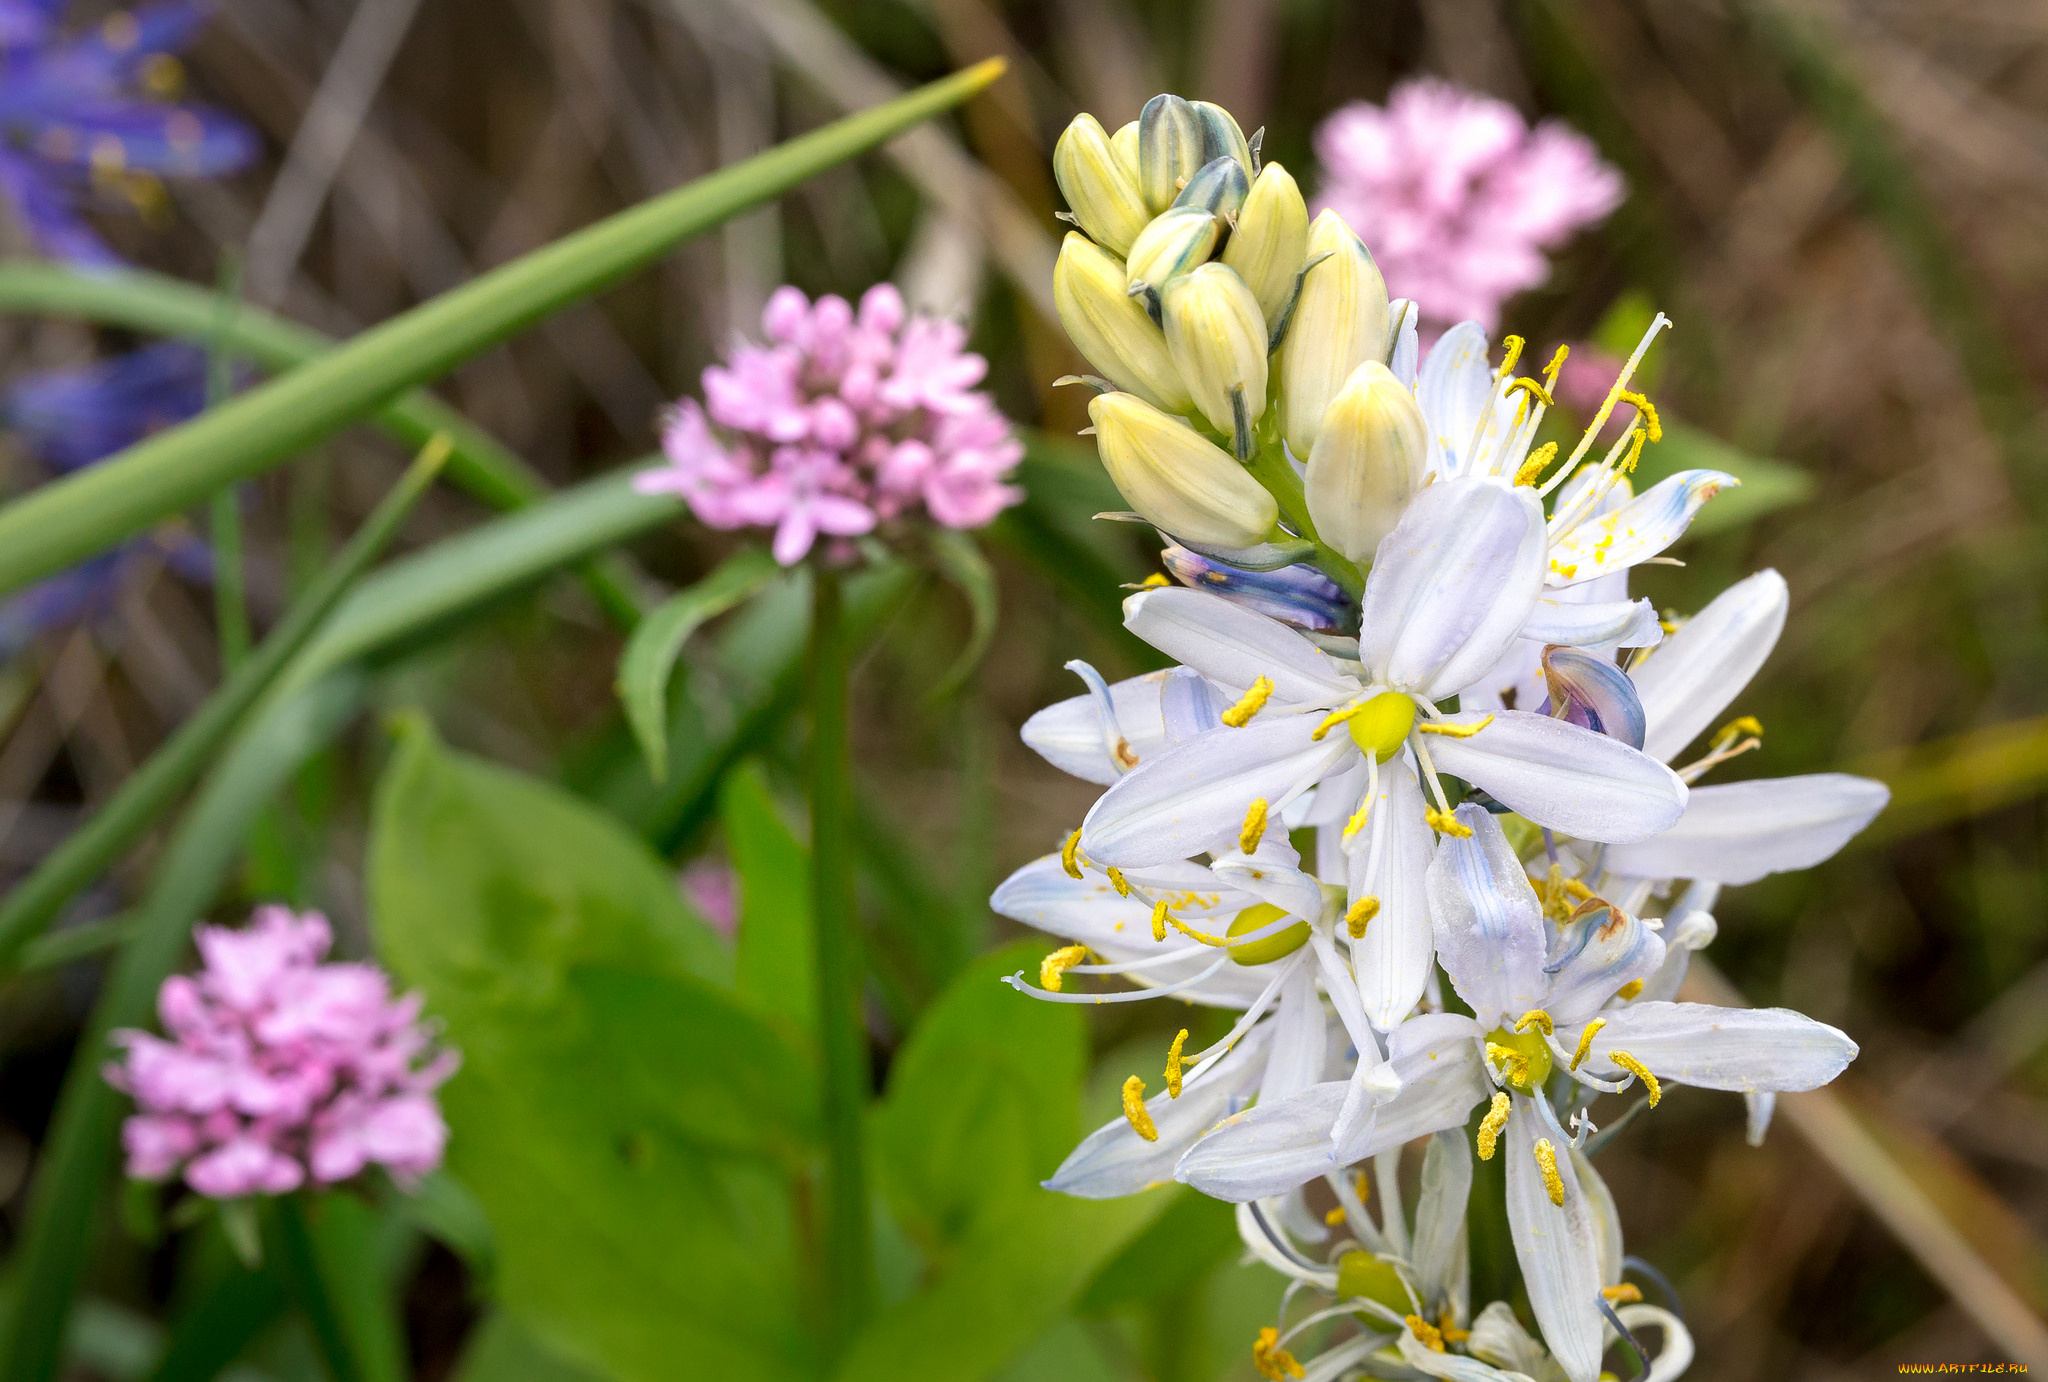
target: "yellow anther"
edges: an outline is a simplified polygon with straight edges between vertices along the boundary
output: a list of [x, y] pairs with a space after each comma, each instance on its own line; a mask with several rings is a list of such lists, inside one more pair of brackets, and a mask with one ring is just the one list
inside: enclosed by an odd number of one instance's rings
[[1041, 986], [1050, 992], [1061, 992], [1064, 974], [1067, 970], [1087, 960], [1088, 952], [1086, 945], [1074, 944], [1055, 951], [1042, 960], [1040, 974]]
[[1223, 712], [1220, 718], [1224, 725], [1234, 728], [1243, 727], [1263, 708], [1274, 690], [1273, 683], [1265, 675], [1259, 675], [1241, 698], [1232, 706]]
[[1163, 942], [1166, 937], [1166, 927], [1169, 921], [1167, 902], [1162, 898], [1155, 903], [1152, 916], [1152, 932], [1155, 942]]
[[1516, 475], [1514, 483], [1519, 486], [1533, 486], [1540, 477], [1543, 471], [1557, 455], [1558, 447], [1555, 442], [1546, 442], [1531, 453]]
[[1482, 1160], [1491, 1160], [1495, 1154], [1499, 1136], [1507, 1122], [1511, 1106], [1511, 1097], [1504, 1091], [1498, 1091], [1493, 1095], [1491, 1106], [1481, 1123], [1476, 1136], [1477, 1151]]
[[1442, 1331], [1419, 1315], [1410, 1314], [1406, 1317], [1405, 1323], [1418, 1342], [1434, 1352], [1441, 1353], [1445, 1351], [1445, 1340]]
[[1489, 1041], [1484, 1048], [1488, 1062], [1497, 1066], [1509, 1083], [1519, 1085], [1529, 1084], [1530, 1067], [1528, 1057], [1512, 1048]]
[[1280, 1347], [1278, 1331], [1272, 1327], [1261, 1328], [1253, 1347], [1253, 1361], [1258, 1372], [1270, 1382], [1283, 1382], [1290, 1378], [1298, 1379], [1306, 1376], [1303, 1367], [1288, 1351]]
[[1642, 393], [1631, 391], [1622, 391], [1618, 396], [1618, 401], [1634, 406], [1641, 415], [1647, 430], [1649, 442], [1660, 442], [1663, 437], [1661, 425], [1655, 405]]
[[1346, 1212], [1341, 1205], [1326, 1212], [1324, 1219], [1326, 1225], [1333, 1226], [1341, 1225], [1346, 1222]]
[[1140, 583], [1141, 587], [1146, 589], [1167, 587], [1173, 583], [1163, 573], [1155, 572], [1150, 574]]
[[1169, 1049], [1165, 1074], [1169, 1097], [1175, 1100], [1181, 1095], [1183, 1083], [1183, 1071], [1182, 1066], [1184, 1045], [1190, 1034], [1188, 1028], [1179, 1030]]
[[1114, 866], [1109, 866], [1106, 871], [1107, 877], [1120, 896], [1127, 898], [1131, 895], [1131, 888], [1120, 869]]
[[1473, 829], [1460, 823], [1451, 812], [1431, 807], [1425, 810], [1425, 822], [1438, 833], [1454, 838], [1466, 838], [1473, 835]]
[[1628, 475], [1636, 470], [1647, 434], [1641, 429], [1637, 429], [1631, 434], [1629, 450], [1616, 467], [1616, 474], [1621, 475]]
[[1363, 939], [1369, 924], [1382, 907], [1379, 899], [1372, 895], [1363, 895], [1349, 906], [1344, 916], [1352, 940]]
[[1761, 738], [1764, 729], [1757, 717], [1744, 715], [1729, 722], [1716, 731], [1710, 742], [1710, 747], [1716, 751], [1743, 735]]
[[1438, 1327], [1445, 1341], [1452, 1344], [1462, 1343], [1470, 1338], [1471, 1331], [1456, 1327], [1454, 1316], [1447, 1308], [1439, 1316]]
[[1624, 1282], [1619, 1284], [1603, 1288], [1600, 1293], [1603, 1298], [1612, 1303], [1621, 1304], [1639, 1303], [1644, 1299], [1640, 1288], [1632, 1283]]
[[1630, 981], [1617, 990], [1616, 997], [1626, 1001], [1635, 999], [1643, 992], [1645, 985], [1643, 980], [1638, 979]]
[[1525, 345], [1524, 337], [1510, 334], [1503, 338], [1505, 353], [1502, 363], [1495, 372], [1495, 379], [1504, 378], [1510, 374], [1518, 362]]
[[1595, 896], [1591, 888], [1579, 879], [1566, 879], [1563, 884], [1565, 892], [1576, 901], [1583, 902]]
[[1576, 1071], [1589, 1055], [1592, 1042], [1599, 1031], [1607, 1025], [1607, 1020], [1603, 1018], [1595, 1018], [1588, 1022], [1583, 1031], [1574, 1054], [1568, 1066], [1569, 1070]]
[[1458, 739], [1465, 739], [1473, 737], [1493, 722], [1495, 717], [1489, 713], [1480, 720], [1470, 724], [1455, 724], [1447, 722], [1437, 722], [1425, 723], [1418, 727], [1420, 733], [1440, 735]]
[[1546, 388], [1534, 378], [1522, 377], [1512, 381], [1503, 392], [1503, 399], [1519, 391], [1528, 393], [1532, 397], [1547, 406], [1554, 406], [1554, 399]]
[[1354, 1174], [1353, 1189], [1355, 1194], [1362, 1206], [1369, 1202], [1370, 1196], [1370, 1183], [1362, 1172]]
[[1321, 721], [1311, 735], [1312, 741], [1320, 742], [1331, 730], [1348, 721], [1362, 712], [1370, 702], [1361, 702], [1331, 712]]
[[1625, 1051], [1613, 1050], [1607, 1055], [1610, 1062], [1640, 1079], [1646, 1088], [1650, 1108], [1655, 1108], [1661, 1100], [1661, 1087], [1655, 1075], [1635, 1057]]
[[1082, 832], [1077, 827], [1065, 841], [1061, 851], [1062, 868], [1071, 879], [1080, 880], [1083, 874], [1079, 861], [1079, 845]]
[[1565, 1187], [1558, 1169], [1556, 1152], [1551, 1142], [1545, 1138], [1539, 1138], [1534, 1143], [1533, 1152], [1543, 1176], [1549, 1199], [1554, 1206], [1562, 1207], [1565, 1195]]
[[1546, 1037], [1554, 1033], [1554, 1021], [1547, 1012], [1539, 1009], [1526, 1012], [1515, 1025], [1515, 1029], [1518, 1033], [1534, 1026], [1539, 1028]]
[[1349, 819], [1342, 832], [1342, 840], [1347, 843], [1368, 824], [1372, 798], [1367, 797]]
[[1264, 797], [1253, 800], [1248, 807], [1239, 836], [1240, 851], [1248, 855], [1256, 852], [1265, 832], [1267, 823], [1267, 801]]
[[1542, 372], [1546, 385], [1554, 388], [1556, 380], [1569, 356], [1569, 345], [1560, 344], [1549, 363]]
[[1143, 1139], [1149, 1142], [1156, 1142], [1160, 1135], [1146, 1107], [1144, 1099], [1144, 1081], [1141, 1076], [1131, 1075], [1122, 1086], [1122, 1105], [1124, 1114], [1133, 1130]]

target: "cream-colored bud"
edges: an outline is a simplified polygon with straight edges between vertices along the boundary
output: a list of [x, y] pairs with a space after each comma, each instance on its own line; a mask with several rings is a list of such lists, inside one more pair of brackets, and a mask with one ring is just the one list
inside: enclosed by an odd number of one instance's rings
[[1270, 327], [1277, 323], [1294, 289], [1296, 277], [1306, 259], [1309, 220], [1305, 201], [1294, 179], [1279, 163], [1266, 163], [1237, 215], [1236, 227], [1221, 257], [1250, 286]]
[[1238, 122], [1223, 108], [1210, 102], [1200, 100], [1190, 103], [1203, 134], [1203, 163], [1224, 155], [1232, 156], [1241, 166], [1249, 180], [1254, 170], [1249, 145]]
[[1110, 139], [1113, 152], [1135, 184], [1138, 180], [1140, 164], [1139, 151], [1139, 122], [1133, 120], [1120, 127]]
[[[1249, 454], [1251, 428], [1265, 410], [1268, 379], [1267, 329], [1256, 299], [1244, 281], [1231, 269], [1220, 263], [1208, 263], [1169, 282], [1162, 295], [1162, 316], [1169, 352], [1198, 409], [1224, 436], [1237, 438], [1240, 454]], [[1233, 399], [1241, 397], [1241, 414]]]
[[1249, 180], [1242, 165], [1232, 156], [1222, 155], [1203, 165], [1177, 196], [1174, 207], [1197, 207], [1225, 217], [1234, 217], [1245, 202], [1249, 189]]
[[1089, 364], [1118, 387], [1168, 411], [1186, 411], [1192, 407], [1190, 395], [1170, 357], [1163, 334], [1140, 302], [1128, 295], [1123, 261], [1076, 231], [1066, 235], [1054, 273], [1054, 300], [1061, 324]]
[[1057, 182], [1080, 227], [1099, 243], [1121, 256], [1128, 252], [1134, 239], [1151, 218], [1133, 178], [1125, 171], [1111, 147], [1110, 140], [1095, 117], [1086, 113], [1076, 116], [1060, 137], [1052, 161]]
[[1358, 367], [1328, 406], [1307, 463], [1305, 484], [1307, 508], [1322, 540], [1352, 562], [1369, 564], [1381, 539], [1392, 529], [1425, 478], [1427, 424], [1413, 393], [1382, 363], [1373, 359]]
[[1305, 253], [1310, 261], [1327, 254], [1307, 272], [1278, 353], [1283, 437], [1298, 458], [1310, 453], [1329, 403], [1360, 364], [1385, 357], [1390, 327], [1389, 301], [1384, 279], [1362, 241], [1334, 211], [1325, 211], [1310, 225]]
[[1208, 260], [1219, 237], [1221, 222], [1214, 214], [1199, 207], [1175, 207], [1154, 218], [1137, 237], [1130, 250], [1127, 265], [1127, 287], [1142, 283], [1161, 291], [1172, 278], [1190, 271]]
[[1127, 393], [1099, 395], [1089, 404], [1100, 456], [1112, 481], [1137, 513], [1167, 534], [1199, 546], [1250, 547], [1266, 539], [1279, 516], [1275, 500], [1242, 466], [1183, 421]]
[[1188, 101], [1172, 94], [1160, 94], [1145, 104], [1139, 122], [1139, 187], [1150, 210], [1156, 214], [1167, 210], [1183, 186], [1205, 162], [1202, 122]]

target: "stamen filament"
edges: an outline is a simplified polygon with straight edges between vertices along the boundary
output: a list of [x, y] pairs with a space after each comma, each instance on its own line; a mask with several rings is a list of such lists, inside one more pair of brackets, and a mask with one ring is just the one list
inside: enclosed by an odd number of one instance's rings
[[1003, 978], [1003, 982], [1020, 992], [1041, 1001], [1078, 1004], [1110, 1004], [1143, 1001], [1166, 996], [1191, 988], [1209, 979], [1231, 961], [1227, 955], [1219, 958], [1207, 968], [1177, 983], [1132, 991], [1105, 993], [1068, 993], [1033, 987], [1024, 980], [1022, 971]]

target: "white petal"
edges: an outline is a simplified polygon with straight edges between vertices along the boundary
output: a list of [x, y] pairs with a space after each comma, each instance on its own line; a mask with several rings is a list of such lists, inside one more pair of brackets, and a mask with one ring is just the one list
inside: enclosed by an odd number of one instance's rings
[[1599, 1275], [1603, 1285], [1614, 1285], [1620, 1282], [1623, 1270], [1624, 1249], [1618, 1208], [1609, 1189], [1584, 1151], [1572, 1149], [1570, 1154], [1581, 1192], [1585, 1195], [1598, 1247]]
[[1472, 1149], [1462, 1128], [1441, 1130], [1431, 1137], [1424, 1157], [1410, 1258], [1414, 1264], [1421, 1293], [1433, 1306], [1445, 1303], [1453, 1292], [1465, 1256], [1464, 1223], [1473, 1175]]
[[1257, 850], [1252, 856], [1233, 849], [1217, 856], [1212, 867], [1217, 879], [1310, 922], [1320, 921], [1325, 907], [1319, 880], [1299, 868], [1299, 857], [1282, 828], [1268, 827]]
[[1757, 1147], [1763, 1144], [1775, 1107], [1776, 1091], [1751, 1091], [1744, 1094], [1746, 1109], [1746, 1141], [1749, 1146]]
[[1730, 587], [1631, 670], [1647, 719], [1646, 753], [1669, 763], [1719, 716], [1757, 673], [1781, 634], [1789, 605], [1789, 592], [1783, 577], [1767, 568]]
[[1460, 994], [1486, 1028], [1543, 1005], [1550, 984], [1543, 968], [1548, 932], [1539, 901], [1518, 857], [1489, 813], [1470, 805], [1457, 808], [1457, 819], [1475, 832], [1471, 837], [1443, 839], [1425, 879], [1437, 955]]
[[1583, 1070], [1603, 1079], [1621, 1078], [1623, 1073], [1608, 1054], [1620, 1049], [1640, 1061], [1662, 1080], [1716, 1090], [1790, 1092], [1817, 1088], [1833, 1080], [1859, 1052], [1856, 1043], [1831, 1026], [1786, 1009], [1744, 1009], [1692, 1003], [1639, 1002], [1603, 1015], [1608, 1023], [1595, 1036]]
[[1397, 324], [1394, 341], [1389, 353], [1388, 368], [1404, 386], [1413, 389], [1417, 386], [1420, 357], [1418, 324], [1419, 312], [1411, 299], [1394, 299], [1389, 305], [1390, 320]]
[[[1428, 750], [1437, 767], [1479, 786], [1509, 808], [1539, 824], [1582, 839], [1609, 842], [1642, 840], [1667, 830], [1681, 817], [1688, 793], [1684, 783], [1661, 762], [1617, 740], [1559, 719], [1523, 711], [1505, 711], [1471, 738], [1429, 735]], [[1452, 724], [1476, 723], [1476, 713], [1447, 717]]]
[[[996, 913], [1061, 938], [1083, 944], [1112, 962], [1142, 959], [1166, 949], [1185, 946], [1185, 938], [1171, 932], [1165, 946], [1151, 940], [1151, 904], [1136, 897], [1122, 898], [1101, 874], [1091, 870], [1079, 881], [1066, 876], [1058, 855], [1038, 859], [1013, 873], [995, 892], [989, 904]], [[1260, 993], [1269, 977], [1252, 968], [1226, 964], [1215, 976], [1175, 996], [1206, 1005], [1244, 1008]], [[1212, 951], [1183, 960], [1164, 961], [1126, 979], [1161, 987], [1187, 978], [1214, 963]], [[1211, 882], [1208, 893], [1189, 893], [1190, 898], [1212, 901], [1212, 911], [1232, 914], [1256, 902], [1256, 898], [1217, 887], [1206, 869], [1187, 865]], [[1192, 909], [1175, 908], [1175, 915], [1198, 918]]]
[[1882, 783], [1845, 774], [1830, 773], [1691, 788], [1684, 816], [1669, 830], [1651, 839], [1612, 848], [1604, 861], [1609, 871], [1634, 877], [1704, 879], [1726, 884], [1750, 883], [1771, 873], [1807, 868], [1833, 855], [1870, 822], [1889, 800], [1889, 789]]
[[1346, 733], [1333, 732], [1317, 743], [1311, 737], [1319, 721], [1307, 715], [1255, 719], [1243, 728], [1220, 728], [1164, 751], [1117, 782], [1097, 802], [1084, 821], [1082, 847], [1093, 860], [1124, 867], [1161, 863], [1225, 848], [1236, 839], [1253, 800], [1267, 800], [1270, 815], [1300, 787], [1320, 779], [1357, 752]]
[[1366, 791], [1369, 781], [1367, 766], [1362, 755], [1341, 773], [1327, 779], [1315, 789], [1310, 807], [1304, 814], [1302, 825], [1333, 825], [1340, 827], [1348, 821]]
[[1159, 706], [1166, 745], [1176, 745], [1201, 733], [1221, 726], [1220, 716], [1230, 703], [1216, 686], [1191, 668], [1175, 667], [1164, 674]]
[[1317, 1084], [1286, 1099], [1260, 1105], [1233, 1118], [1194, 1144], [1174, 1167], [1174, 1176], [1210, 1197], [1238, 1204], [1283, 1193], [1340, 1167], [1328, 1135], [1345, 1099], [1349, 1082], [1334, 1081]]
[[1328, 656], [1295, 629], [1219, 596], [1188, 588], [1170, 587], [1139, 591], [1124, 600], [1125, 627], [1154, 647], [1216, 682], [1234, 697], [1242, 694], [1263, 674], [1273, 685], [1273, 704], [1264, 714], [1273, 714], [1284, 707], [1331, 707], [1353, 698], [1360, 689], [1354, 681], [1337, 671]]
[[1415, 1338], [1412, 1332], [1404, 1329], [1396, 1336], [1395, 1345], [1404, 1363], [1416, 1372], [1451, 1382], [1527, 1382], [1524, 1374], [1502, 1371], [1476, 1358], [1432, 1350]]
[[1387, 1035], [1387, 1060], [1374, 1074], [1373, 1083], [1399, 1085], [1377, 1107], [1368, 1132], [1344, 1141], [1337, 1148], [1339, 1160], [1348, 1163], [1400, 1147], [1410, 1141], [1445, 1128], [1462, 1126], [1473, 1107], [1487, 1098], [1492, 1088], [1482, 1070], [1476, 1042], [1481, 1030], [1471, 1018], [1452, 1013], [1425, 1013], [1409, 1018]]
[[1173, 914], [1183, 920], [1223, 918], [1234, 919], [1238, 913], [1260, 901], [1258, 897], [1230, 886], [1207, 866], [1186, 859], [1124, 870], [1126, 881], [1139, 893], [1139, 902], [1145, 909], [1148, 927], [1152, 903], [1166, 899]]
[[1540, 1373], [1548, 1359], [1542, 1344], [1527, 1332], [1510, 1306], [1506, 1302], [1496, 1301], [1486, 1306], [1473, 1321], [1467, 1346], [1474, 1355], [1501, 1367], [1530, 1375]]
[[[1084, 694], [1052, 704], [1032, 715], [1021, 728], [1023, 742], [1059, 769], [1089, 782], [1107, 785], [1119, 780], [1125, 770], [1112, 760], [1099, 705], [1092, 695]], [[1161, 710], [1161, 688], [1167, 673], [1153, 672], [1116, 683], [1109, 688], [1119, 728], [1136, 762], [1164, 748], [1167, 741]]]
[[[1597, 1303], [1601, 1286], [1597, 1238], [1589, 1208], [1566, 1148], [1567, 1140], [1552, 1120], [1544, 1119], [1534, 1099], [1516, 1097], [1497, 1152], [1506, 1159], [1506, 1207], [1517, 1257], [1533, 1313], [1552, 1356], [1572, 1382], [1594, 1382], [1599, 1370], [1605, 1324]], [[1564, 1205], [1553, 1205], [1533, 1147], [1538, 1138], [1548, 1138], [1557, 1154], [1556, 1167], [1564, 1188]]]
[[1327, 1030], [1324, 1011], [1316, 990], [1316, 970], [1311, 965], [1297, 962], [1294, 972], [1282, 988], [1266, 1065], [1259, 1089], [1260, 1102], [1283, 1099], [1317, 1083], [1322, 1078], [1325, 1061]]
[[1422, 795], [1406, 762], [1397, 760], [1385, 766], [1379, 774], [1381, 793], [1368, 820], [1369, 843], [1350, 855], [1348, 906], [1369, 893], [1381, 904], [1361, 939], [1351, 942], [1351, 953], [1366, 1014], [1380, 1031], [1391, 1030], [1419, 1001], [1431, 967], [1434, 945], [1425, 882], [1435, 850], [1434, 834], [1426, 823]]
[[1381, 544], [1362, 599], [1360, 660], [1379, 682], [1436, 700], [1455, 692], [1494, 665], [1524, 625], [1541, 587], [1545, 541], [1542, 511], [1532, 491], [1484, 478], [1441, 480], [1422, 490]]
[[1666, 1309], [1644, 1303], [1621, 1306], [1615, 1314], [1639, 1340], [1645, 1327], [1658, 1329], [1662, 1342], [1642, 1382], [1673, 1382], [1687, 1371], [1694, 1358], [1694, 1343], [1684, 1323]]
[[1433, 344], [1420, 367], [1417, 383], [1418, 402], [1429, 425], [1431, 467], [1441, 478], [1456, 475], [1495, 384], [1486, 334], [1478, 323], [1467, 321], [1450, 328]]
[[1737, 478], [1714, 470], [1688, 470], [1672, 475], [1620, 509], [1579, 522], [1550, 542], [1547, 584], [1554, 589], [1597, 578], [1634, 565], [1661, 552], [1682, 536], [1700, 507], [1722, 489], [1739, 486]]
[[1552, 598], [1539, 598], [1520, 632], [1520, 638], [1541, 643], [1587, 648], [1599, 646], [1620, 647], [1654, 647], [1663, 640], [1663, 629], [1653, 604], [1646, 599], [1590, 603], [1570, 602]]
[[1545, 963], [1552, 983], [1543, 1007], [1558, 1024], [1572, 1024], [1591, 1017], [1621, 988], [1638, 980], [1646, 981], [1658, 972], [1666, 952], [1662, 938], [1635, 917], [1611, 907], [1590, 907], [1552, 934]]
[[1159, 1136], [1157, 1141], [1145, 1141], [1122, 1116], [1086, 1137], [1044, 1185], [1048, 1189], [1082, 1198], [1113, 1198], [1136, 1193], [1171, 1179], [1176, 1161], [1202, 1134], [1249, 1098], [1261, 1071], [1272, 1024], [1260, 1023], [1234, 1049], [1199, 1079], [1188, 1081], [1177, 1101], [1163, 1092], [1145, 1102]]

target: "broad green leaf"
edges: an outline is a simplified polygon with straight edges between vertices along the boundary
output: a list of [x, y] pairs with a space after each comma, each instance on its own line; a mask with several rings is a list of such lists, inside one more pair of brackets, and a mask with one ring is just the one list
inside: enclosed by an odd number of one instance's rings
[[780, 574], [781, 568], [765, 550], [748, 548], [730, 558], [702, 580], [674, 596], [644, 616], [634, 630], [620, 658], [616, 681], [617, 692], [656, 782], [666, 780], [668, 765], [668, 686], [675, 663], [687, 640], [704, 623], [750, 598]]
[[1182, 1187], [1173, 1188], [1169, 1205], [1145, 1231], [1131, 1240], [1091, 1283], [1077, 1308], [1083, 1313], [1101, 1314], [1125, 1305], [1170, 1296], [1180, 1296], [1194, 1288], [1204, 1274], [1243, 1251], [1231, 1206]]
[[1816, 484], [1809, 474], [1785, 462], [1752, 456], [1686, 424], [1663, 420], [1663, 441], [1644, 447], [1637, 473], [1632, 478], [1637, 494], [1671, 474], [1690, 469], [1715, 469], [1734, 475], [1742, 482], [1739, 488], [1723, 489], [1699, 511], [1688, 531], [1690, 536], [1704, 536], [1737, 528], [1775, 510], [1802, 502], [1812, 496]]
[[556, 1353], [506, 1311], [495, 1310], [473, 1329], [453, 1376], [453, 1382], [605, 1382], [604, 1375], [573, 1362]]
[[396, 751], [378, 786], [369, 867], [379, 949], [393, 969], [434, 997], [437, 1012], [459, 1026], [469, 1017], [447, 1004], [542, 1013], [561, 1001], [568, 968], [580, 964], [611, 964], [654, 972], [693, 974], [723, 985], [732, 981], [732, 957], [718, 937], [684, 907], [672, 872], [641, 843], [606, 816], [549, 784], [445, 749], [421, 716], [400, 720]]
[[940, 702], [951, 696], [979, 666], [994, 636], [998, 618], [998, 593], [995, 572], [970, 535], [962, 531], [940, 528], [932, 533], [932, 547], [940, 569], [947, 581], [959, 588], [968, 601], [971, 617], [970, 632], [967, 644], [927, 697], [928, 702]]
[[403, 1382], [409, 1375], [403, 1328], [386, 1268], [383, 1226], [376, 1211], [353, 1193], [345, 1191], [280, 1197], [270, 1204], [271, 1232], [266, 1234], [278, 1245], [275, 1256], [339, 1382]]
[[251, 1272], [237, 1263], [207, 1280], [203, 1293], [173, 1319], [168, 1341], [150, 1377], [151, 1382], [210, 1382], [285, 1311], [287, 1299], [283, 1281], [274, 1268]]
[[737, 987], [739, 995], [809, 1049], [815, 1038], [816, 1002], [808, 851], [792, 833], [775, 806], [759, 762], [747, 761], [725, 776], [720, 792], [721, 822], [728, 851], [740, 882], [740, 913], [737, 940]]
[[56, 572], [199, 502], [225, 486], [262, 472], [373, 412], [397, 394], [429, 381], [538, 322], [612, 286], [676, 245], [974, 95], [1001, 74], [1004, 64], [997, 58], [840, 121], [577, 231], [371, 329], [324, 356], [0, 509], [0, 594]]
[[460, 1256], [474, 1282], [487, 1290], [495, 1272], [496, 1248], [491, 1236], [489, 1219], [471, 1191], [443, 1168], [428, 1174], [402, 1194], [394, 1207], [424, 1232]]

